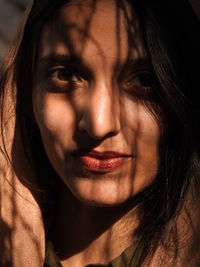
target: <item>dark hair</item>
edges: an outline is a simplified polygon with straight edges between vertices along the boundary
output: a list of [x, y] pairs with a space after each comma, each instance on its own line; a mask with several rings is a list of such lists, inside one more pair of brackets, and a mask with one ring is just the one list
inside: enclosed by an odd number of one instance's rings
[[[199, 50], [200, 40], [200, 25], [187, 1], [155, 1], [137, 1], [136, 6], [140, 17], [143, 30], [144, 38], [151, 61], [159, 84], [156, 89], [160, 99], [160, 104], [166, 117], [164, 119], [164, 130], [160, 146], [160, 167], [157, 179], [157, 184], [154, 188], [154, 192], [147, 193], [147, 200], [144, 206], [144, 218], [140, 233], [146, 241], [146, 254], [151, 246], [153, 238], [156, 239], [156, 234], [158, 234], [158, 241], [173, 220], [173, 229], [176, 228], [175, 220], [181, 209], [186, 199], [186, 194], [193, 184], [197, 190], [197, 195], [199, 188], [200, 152], [199, 148], [200, 124], [200, 106], [197, 100], [198, 71], [200, 68], [200, 54]], [[177, 236], [170, 237], [175, 241]], [[178, 245], [176, 241], [174, 246]]]
[[[157, 245], [162, 239], [170, 226], [176, 227], [176, 219], [186, 200], [186, 195], [192, 186], [199, 189], [200, 154], [200, 106], [197, 95], [198, 91], [200, 64], [200, 25], [189, 4], [186, 0], [179, 1], [135, 0], [133, 4], [140, 19], [143, 37], [156, 78], [156, 85], [154, 89], [156, 103], [150, 103], [150, 107], [155, 115], [160, 112], [159, 117], [162, 122], [162, 134], [160, 144], [160, 156], [158, 173], [153, 183], [147, 188], [136, 196], [136, 202], [141, 208], [141, 221], [137, 231], [140, 241], [132, 258], [139, 267], [147, 256], [153, 253]], [[37, 47], [43, 25], [48, 21], [55, 11], [67, 1], [44, 0], [34, 2], [23, 28], [13, 49], [7, 58], [7, 65], [3, 64], [0, 76], [1, 108], [1, 131], [3, 136], [4, 122], [4, 98], [7, 88], [12, 92], [16, 101], [15, 109], [16, 117], [15, 131], [20, 131], [24, 152], [37, 177], [39, 188], [46, 190], [45, 198], [48, 204], [48, 193], [58, 182], [57, 175], [51, 166], [44, 151], [38, 128], [33, 119], [32, 106], [31, 86], [33, 82], [34, 67], [36, 62]], [[11, 163], [16, 172], [18, 172], [13, 152]], [[6, 155], [6, 143], [1, 149]], [[44, 221], [46, 216], [45, 207], [43, 207]], [[45, 172], [41, 166], [46, 166]], [[28, 182], [24, 176], [24, 183]], [[120, 1], [122, 6], [124, 1]]]

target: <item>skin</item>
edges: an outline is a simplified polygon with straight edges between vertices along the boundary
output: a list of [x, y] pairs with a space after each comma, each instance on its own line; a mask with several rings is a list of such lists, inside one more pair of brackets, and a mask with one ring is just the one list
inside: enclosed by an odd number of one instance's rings
[[[36, 121], [39, 127], [42, 139], [48, 158], [62, 180], [64, 184], [61, 188], [53, 237], [55, 246], [63, 266], [81, 266], [94, 262], [105, 263], [117, 256], [133, 242], [133, 234], [138, 222], [138, 214], [131, 203], [131, 199], [151, 183], [156, 174], [158, 166], [159, 126], [156, 120], [144, 104], [144, 98], [149, 95], [151, 88], [151, 82], [144, 83], [143, 78], [151, 74], [145, 50], [142, 44], [137, 16], [126, 1], [121, 1], [125, 9], [120, 9], [113, 0], [105, 1], [96, 1], [95, 10], [92, 5], [93, 1], [72, 1], [61, 8], [57, 13], [54, 23], [49, 23], [43, 28], [39, 47], [38, 60], [33, 90], [33, 108]], [[128, 156], [119, 167], [99, 173], [88, 170], [73, 154], [83, 149], [100, 151], [116, 151]], [[80, 244], [74, 243], [77, 235]], [[129, 20], [134, 21], [130, 26]]]
[[[125, 27], [126, 20], [122, 11], [120, 17], [119, 45], [118, 40], [116, 13], [116, 7], [113, 1], [103, 1], [97, 5], [95, 12], [91, 18], [88, 36], [84, 32], [86, 27], [85, 22], [92, 12], [91, 7], [80, 3], [68, 5], [62, 8], [56, 22], [56, 27], [65, 26], [62, 30], [53, 32], [53, 28], [49, 24], [43, 29], [35, 83], [33, 91], [33, 103], [34, 113], [48, 157], [59, 175], [77, 198], [86, 203], [94, 205], [114, 205], [124, 202], [140, 191], [151, 182], [157, 171], [158, 159], [158, 152], [159, 130], [157, 123], [145, 106], [142, 100], [136, 95], [138, 90], [142, 93], [146, 89], [140, 85], [140, 77], [146, 69], [146, 65], [141, 66], [138, 72], [136, 62], [147, 58], [138, 35], [132, 37], [136, 48], [130, 49], [128, 41], [128, 34]], [[77, 171], [78, 160], [73, 158], [72, 153], [83, 148], [100, 151], [116, 151], [130, 156], [123, 165], [111, 172], [98, 175], [94, 173], [87, 173], [82, 167]], [[61, 56], [76, 56], [83, 66], [73, 61], [69, 63], [46, 59], [53, 54]], [[72, 71], [71, 77], [61, 77], [64, 69]], [[83, 9], [77, 21], [80, 5]], [[130, 60], [135, 66], [126, 66]], [[72, 29], [68, 30], [70, 24], [74, 25]], [[138, 31], [132, 27], [130, 31]], [[111, 15], [106, 10], [111, 10]], [[47, 71], [52, 72], [48, 76]], [[74, 49], [69, 50], [71, 45]]]

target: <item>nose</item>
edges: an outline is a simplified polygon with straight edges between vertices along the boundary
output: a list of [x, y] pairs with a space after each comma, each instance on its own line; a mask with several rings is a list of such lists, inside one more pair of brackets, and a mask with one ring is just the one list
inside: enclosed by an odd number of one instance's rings
[[86, 105], [85, 105], [82, 116], [79, 123], [79, 129], [87, 132], [89, 136], [96, 140], [100, 140], [108, 136], [112, 136], [118, 134], [121, 128], [120, 109], [119, 97], [117, 95], [114, 91], [111, 86], [107, 86], [105, 83], [101, 83], [94, 86], [91, 91], [91, 94]]

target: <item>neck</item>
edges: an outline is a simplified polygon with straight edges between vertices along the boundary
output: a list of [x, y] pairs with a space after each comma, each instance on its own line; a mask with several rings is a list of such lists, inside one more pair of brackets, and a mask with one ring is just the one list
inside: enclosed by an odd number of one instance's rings
[[134, 233], [138, 223], [138, 217], [137, 210], [131, 201], [128, 202], [116, 207], [90, 207], [85, 205], [75, 198], [69, 191], [65, 185], [62, 185], [56, 209], [57, 212], [53, 228], [52, 239], [55, 248], [58, 253], [58, 256], [64, 267], [67, 266], [84, 266], [91, 263], [107, 263], [119, 255], [129, 246], [134, 242]]

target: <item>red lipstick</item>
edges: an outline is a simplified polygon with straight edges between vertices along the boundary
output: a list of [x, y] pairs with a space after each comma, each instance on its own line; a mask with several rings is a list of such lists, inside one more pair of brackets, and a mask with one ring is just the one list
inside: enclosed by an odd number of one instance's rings
[[79, 157], [81, 162], [88, 170], [96, 172], [106, 172], [116, 168], [123, 164], [123, 162], [131, 155], [128, 155], [112, 151], [99, 152], [97, 151], [91, 151], [91, 152], [84, 154]]

